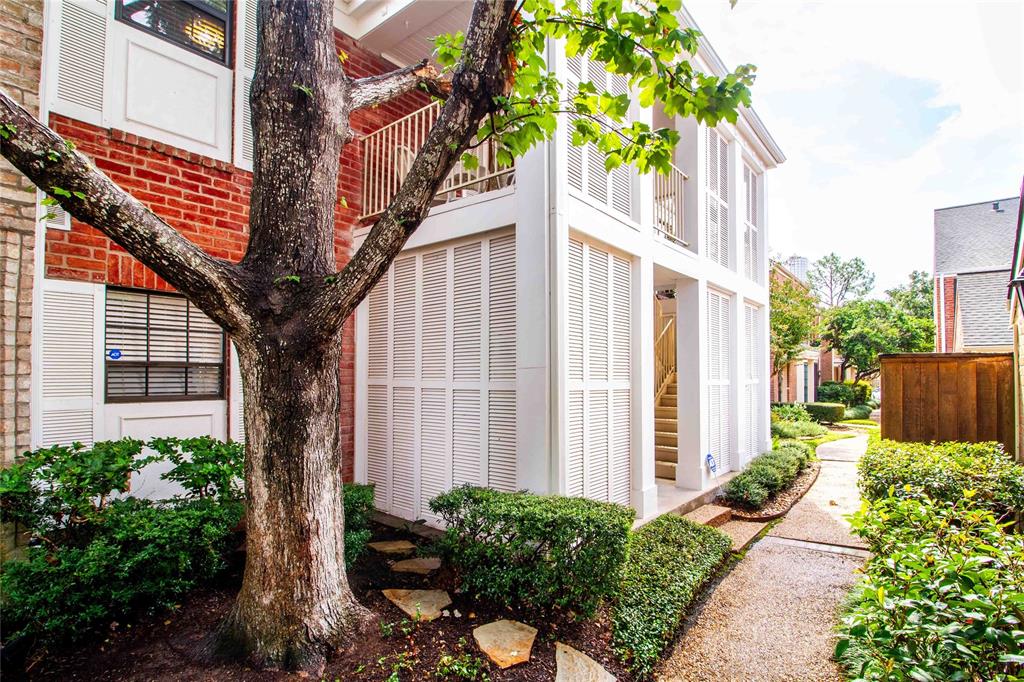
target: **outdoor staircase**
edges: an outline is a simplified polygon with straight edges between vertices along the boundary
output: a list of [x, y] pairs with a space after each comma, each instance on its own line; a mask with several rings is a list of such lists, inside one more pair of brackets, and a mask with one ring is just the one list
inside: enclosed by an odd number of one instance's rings
[[675, 482], [678, 457], [678, 416], [677, 411], [678, 399], [676, 374], [672, 373], [667, 378], [662, 389], [658, 395], [655, 408], [655, 474], [657, 478], [669, 479]]

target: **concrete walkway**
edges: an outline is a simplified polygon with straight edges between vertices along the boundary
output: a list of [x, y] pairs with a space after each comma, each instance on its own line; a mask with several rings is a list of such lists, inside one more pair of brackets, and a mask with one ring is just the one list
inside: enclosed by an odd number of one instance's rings
[[867, 555], [842, 516], [859, 508], [856, 486], [856, 459], [866, 450], [866, 435], [825, 444], [817, 450], [823, 466], [815, 485], [768, 536], [756, 543], [717, 587], [658, 672], [657, 679], [699, 682], [839, 681], [844, 679], [831, 659], [834, 646], [833, 629], [839, 604], [857, 580], [855, 572]]

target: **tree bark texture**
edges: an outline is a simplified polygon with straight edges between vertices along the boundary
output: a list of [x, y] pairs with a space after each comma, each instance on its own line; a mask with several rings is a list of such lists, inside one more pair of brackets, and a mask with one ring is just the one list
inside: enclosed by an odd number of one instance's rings
[[[210, 257], [120, 188], [0, 91], [0, 152], [77, 219], [93, 225], [183, 293], [231, 334], [238, 350], [245, 395], [247, 530], [247, 561], [241, 592], [220, 633], [225, 648], [258, 664], [313, 669], [361, 625], [368, 615], [352, 596], [345, 575], [341, 456], [338, 431], [340, 337], [343, 323], [386, 270], [428, 212], [432, 198], [506, 85], [514, 3], [508, 0], [482, 0], [475, 5], [461, 61], [449, 83], [423, 64], [375, 77], [354, 80], [345, 75], [334, 44], [333, 0], [264, 0], [258, 8], [259, 55], [250, 99], [255, 143], [249, 245], [241, 263], [232, 264]], [[351, 112], [423, 86], [446, 95], [445, 104], [404, 182], [355, 255], [339, 273], [334, 252], [334, 213], [340, 153], [354, 138], [348, 123]]]

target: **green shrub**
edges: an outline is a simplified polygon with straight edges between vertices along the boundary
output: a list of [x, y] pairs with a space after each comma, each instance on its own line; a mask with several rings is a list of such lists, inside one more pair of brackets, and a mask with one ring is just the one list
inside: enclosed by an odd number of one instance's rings
[[808, 437], [815, 437], [823, 435], [827, 433], [827, 429], [819, 424], [811, 421], [794, 422], [788, 421], [776, 421], [771, 423], [771, 431], [773, 436], [789, 439]]
[[808, 448], [785, 444], [778, 449], [763, 454], [755, 458], [746, 469], [735, 476], [723, 486], [723, 498], [731, 504], [754, 510], [762, 508], [772, 496], [788, 487], [805, 467], [810, 457]]
[[164, 504], [129, 497], [108, 504], [91, 537], [84, 545], [38, 546], [28, 548], [26, 560], [6, 562], [0, 575], [0, 588], [4, 595], [5, 641], [27, 636], [43, 644], [82, 640], [110, 622], [171, 605], [179, 596], [217, 575], [225, 566], [225, 557], [242, 512], [242, 503], [198, 499]]
[[847, 405], [853, 404], [854, 393], [851, 385], [843, 382], [825, 381], [818, 386], [816, 393], [818, 400], [825, 402], [840, 403]]
[[222, 497], [226, 499], [241, 499], [243, 492], [244, 464], [244, 445], [236, 442], [224, 442], [209, 436], [190, 438], [155, 438], [147, 444], [165, 460], [175, 465], [162, 475], [163, 479], [177, 483], [183, 487], [191, 497]]
[[810, 416], [801, 404], [797, 403], [780, 403], [778, 404], [773, 404], [771, 408], [771, 419], [773, 422], [778, 421], [801, 422], [811, 422]]
[[873, 411], [869, 405], [863, 404], [845, 408], [844, 420], [856, 419], [861, 420], [868, 419]]
[[811, 403], [804, 403], [805, 408], [813, 420], [820, 423], [834, 423], [842, 420], [845, 415], [845, 406], [843, 403], [821, 402], [813, 402]]
[[663, 515], [630, 534], [626, 563], [622, 573], [621, 586], [612, 607], [612, 644], [614, 652], [640, 677], [650, 673], [668, 643], [672, 641], [693, 601], [727, 556], [731, 547], [731, 540], [718, 530], [674, 515]]
[[874, 500], [886, 497], [891, 487], [898, 496], [908, 497], [923, 493], [934, 499], [952, 503], [961, 499], [966, 490], [976, 491], [978, 503], [986, 505], [999, 515], [1024, 510], [1024, 466], [1013, 462], [998, 443], [970, 443], [950, 442], [935, 444], [908, 443], [872, 438], [866, 451], [859, 463], [859, 486], [863, 497]]
[[1021, 679], [1024, 660], [1024, 638], [1021, 634], [1021, 606], [1024, 602], [1024, 536], [1007, 532], [988, 507], [978, 505], [970, 494], [957, 500], [887, 496], [870, 502], [852, 518], [854, 531], [869, 542], [873, 555], [864, 566], [864, 578], [849, 598], [842, 620], [836, 654], [852, 678], [867, 680], [925, 680], [1008, 681]]
[[345, 483], [343, 487], [344, 497], [345, 535], [344, 539], [346, 568], [350, 568], [364, 551], [372, 533], [369, 528], [371, 514], [374, 508], [374, 486], [354, 483]]
[[807, 443], [796, 440], [783, 439], [778, 441], [774, 448], [777, 450], [789, 450], [794, 451], [800, 455], [805, 465], [814, 456], [814, 449]]
[[488, 489], [462, 486], [434, 498], [429, 507], [445, 521], [448, 529], [440, 542], [440, 552], [458, 572], [464, 590], [502, 604], [519, 605], [549, 610], [555, 607], [572, 610], [584, 616], [592, 615], [602, 599], [615, 593], [625, 555], [628, 532], [634, 517], [633, 510], [619, 505], [559, 496], [542, 496], [524, 492], [507, 493]]

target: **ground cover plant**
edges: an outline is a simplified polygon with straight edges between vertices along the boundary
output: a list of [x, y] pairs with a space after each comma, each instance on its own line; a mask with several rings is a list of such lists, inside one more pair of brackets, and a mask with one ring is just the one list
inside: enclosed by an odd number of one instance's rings
[[864, 568], [864, 578], [846, 601], [836, 653], [851, 680], [927, 680], [1018, 681], [1024, 671], [1024, 637], [1021, 627], [1021, 609], [1024, 604], [1024, 536], [1012, 532], [972, 490], [963, 490], [960, 499], [933, 499], [909, 484], [900, 495], [892, 494], [870, 501], [852, 519], [854, 532], [867, 540], [873, 553]]
[[809, 448], [790, 443], [783, 443], [773, 450], [754, 458], [747, 468], [732, 478], [723, 488], [723, 497], [728, 503], [751, 510], [758, 510], [764, 507], [772, 497], [790, 486], [807, 465], [810, 458]]
[[771, 432], [773, 436], [789, 439], [818, 437], [827, 433], [828, 429], [822, 425], [812, 421], [773, 421], [771, 425]]
[[971, 443], [949, 442], [934, 444], [911, 443], [883, 440], [873, 433], [866, 452], [859, 462], [859, 487], [863, 497], [870, 500], [883, 499], [891, 493], [900, 496], [913, 496], [922, 491], [933, 499], [954, 503], [959, 502], [965, 490], [976, 491], [975, 504], [987, 506], [1000, 516], [1024, 510], [1024, 466], [1013, 461], [998, 443]]
[[798, 403], [777, 403], [771, 405], [771, 418], [772, 422], [780, 421], [797, 422], [808, 422], [812, 421], [809, 414], [802, 404]]
[[439, 545], [440, 554], [458, 571], [462, 586], [466, 591], [499, 603], [524, 605], [547, 611], [558, 608], [572, 610], [583, 616], [591, 616], [602, 601], [616, 593], [634, 511], [624, 506], [573, 497], [545, 496], [524, 492], [509, 493], [483, 488], [461, 486], [435, 497], [429, 507], [444, 520], [447, 529]]
[[704, 585], [710, 580], [729, 554], [731, 542], [727, 536], [714, 528], [694, 523], [677, 515], [664, 515], [645, 525], [630, 535], [627, 557], [618, 594], [612, 606], [612, 646], [618, 656], [639, 676], [648, 675], [681, 626], [684, 616]]

